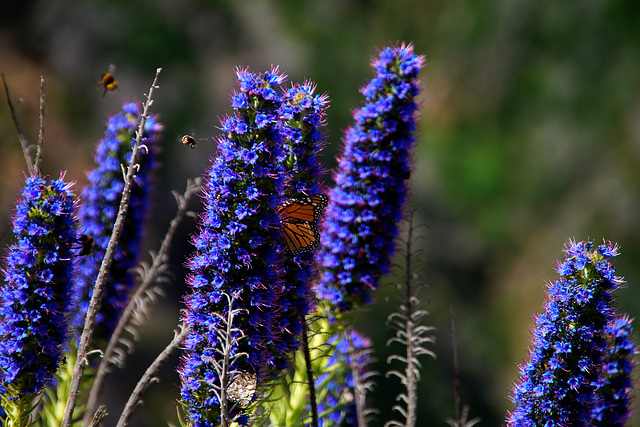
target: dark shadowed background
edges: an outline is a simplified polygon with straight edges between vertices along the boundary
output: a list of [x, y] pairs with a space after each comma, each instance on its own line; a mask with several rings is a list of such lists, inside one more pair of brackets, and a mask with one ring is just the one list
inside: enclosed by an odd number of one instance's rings
[[[532, 314], [542, 307], [545, 281], [555, 278], [554, 265], [567, 238], [611, 240], [622, 246], [616, 269], [629, 283], [620, 293], [619, 306], [633, 317], [640, 313], [640, 5], [630, 0], [525, 1], [369, 0], [336, 1], [198, 0], [3, 1], [0, 17], [0, 70], [5, 74], [28, 138], [37, 140], [39, 75], [46, 76], [46, 131], [43, 172], [56, 176], [65, 169], [78, 190], [86, 183], [85, 171], [92, 167], [92, 149], [103, 133], [106, 115], [117, 112], [124, 101], [142, 99], [158, 66], [163, 68], [153, 109], [166, 127], [152, 213], [147, 224], [146, 248], [155, 250], [176, 208], [170, 190], [184, 191], [186, 179], [202, 174], [215, 148], [211, 138], [218, 135], [218, 117], [230, 113], [227, 93], [234, 85], [234, 67], [247, 65], [257, 72], [277, 63], [292, 81], [312, 80], [331, 97], [324, 164], [331, 169], [352, 109], [361, 99], [358, 89], [373, 75], [367, 63], [379, 47], [398, 41], [411, 41], [430, 63], [421, 74], [424, 88], [409, 208], [421, 208], [424, 233], [429, 322], [437, 328], [436, 360], [423, 359], [418, 425], [446, 425], [444, 419], [454, 415], [448, 312], [452, 306], [456, 315], [463, 400], [484, 426], [500, 425], [511, 406], [507, 398], [519, 363], [526, 355]], [[188, 238], [195, 229], [194, 221], [186, 220], [171, 254], [174, 280], [140, 339], [126, 369], [113, 374], [107, 390], [109, 412], [116, 416], [143, 370], [171, 338], [185, 289], [183, 262], [192, 250]], [[0, 242], [4, 248], [10, 240], [8, 225], [13, 203], [22, 184], [25, 166], [3, 94], [0, 105]], [[382, 295], [370, 311], [360, 317], [363, 332], [374, 338], [379, 382], [373, 403], [381, 412], [372, 426], [383, 426], [400, 386], [396, 380], [385, 378], [388, 339], [393, 334], [383, 326], [390, 308]], [[160, 383], [151, 386], [131, 425], [154, 426], [176, 423], [175, 406], [179, 384], [176, 356], [162, 372]], [[114, 63], [119, 89], [103, 97], [96, 81]], [[183, 147], [178, 141], [184, 133], [202, 140], [194, 151]]]

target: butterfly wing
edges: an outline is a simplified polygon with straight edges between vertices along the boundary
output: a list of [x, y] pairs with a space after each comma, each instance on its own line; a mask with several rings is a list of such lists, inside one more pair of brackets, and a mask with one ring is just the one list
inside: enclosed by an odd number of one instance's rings
[[325, 195], [314, 195], [313, 196], [299, 197], [289, 199], [282, 204], [278, 210], [282, 221], [296, 221], [294, 220], [305, 221], [314, 224], [318, 222], [323, 209], [327, 206], [328, 199]]
[[285, 243], [292, 254], [295, 255], [311, 251], [318, 245], [320, 237], [319, 232], [314, 225], [306, 221], [296, 221], [294, 222], [283, 222], [282, 224], [283, 236]]
[[315, 225], [318, 221], [323, 210], [327, 204], [328, 198], [323, 195], [315, 195], [311, 196], [299, 197], [289, 199], [282, 204], [278, 210], [282, 227], [282, 232], [285, 243], [292, 254], [296, 255], [313, 250], [319, 243], [320, 235], [318, 230]]

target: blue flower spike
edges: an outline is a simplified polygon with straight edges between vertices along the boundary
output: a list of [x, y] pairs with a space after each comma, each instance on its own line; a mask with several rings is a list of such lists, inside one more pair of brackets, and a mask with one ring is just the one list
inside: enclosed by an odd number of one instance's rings
[[617, 425], [622, 426], [629, 415], [628, 401], [631, 388], [630, 376], [632, 364], [629, 359], [636, 351], [628, 338], [631, 328], [629, 319], [625, 316], [620, 317], [615, 314], [613, 292], [625, 282], [615, 274], [612, 259], [619, 254], [618, 246], [605, 242], [599, 246], [590, 241], [577, 242], [570, 240], [565, 249], [566, 257], [555, 267], [561, 277], [548, 285], [545, 312], [536, 316], [533, 331], [533, 342], [529, 355], [529, 361], [520, 367], [520, 378], [514, 387], [511, 399], [515, 405], [507, 420], [509, 426]]
[[384, 48], [371, 63], [376, 75], [361, 91], [365, 98], [364, 104], [353, 112], [355, 123], [347, 129], [344, 138], [344, 146], [334, 178], [336, 185], [331, 191], [323, 225], [321, 244], [318, 256], [321, 264], [321, 279], [316, 292], [320, 299], [328, 302], [328, 312], [344, 312], [370, 302], [382, 276], [389, 271], [390, 259], [394, 251], [394, 241], [398, 233], [398, 225], [402, 217], [410, 171], [412, 149], [415, 143], [414, 133], [418, 106], [415, 100], [421, 86], [417, 77], [425, 62], [424, 56], [414, 54], [412, 44]]
[[[328, 106], [328, 98], [326, 94], [318, 95], [314, 93], [316, 88], [312, 82], [306, 81], [301, 84], [295, 84], [283, 93], [283, 101], [279, 111], [280, 121], [280, 132], [284, 148], [283, 157], [284, 185], [283, 194], [288, 204], [280, 214], [286, 216], [287, 209], [311, 203], [315, 205], [313, 209], [320, 215], [326, 203], [326, 197], [322, 195], [322, 188], [320, 184], [322, 169], [318, 157], [325, 144], [321, 130], [325, 123], [326, 110]], [[279, 322], [282, 328], [299, 337], [303, 328], [302, 322], [312, 309], [313, 291], [312, 286], [313, 278], [317, 271], [314, 250], [319, 242], [319, 233], [316, 228], [317, 218], [307, 218], [302, 221], [303, 231], [307, 233], [306, 239], [293, 238], [285, 241], [296, 245], [291, 247], [283, 262], [283, 286], [278, 305], [282, 310]], [[300, 232], [298, 221], [288, 222], [284, 220], [281, 227], [282, 234]], [[294, 228], [286, 231], [287, 226]]]
[[[239, 378], [257, 378], [258, 384], [272, 372], [283, 368], [287, 364], [285, 350], [297, 347], [297, 339], [291, 332], [285, 333], [279, 323], [283, 317], [281, 310], [282, 260], [287, 255], [281, 238], [277, 208], [282, 201], [284, 178], [282, 163], [285, 155], [279, 130], [280, 120], [278, 112], [282, 104], [282, 96], [278, 86], [286, 79], [275, 67], [268, 72], [254, 74], [247, 69], [236, 70], [239, 91], [231, 95], [231, 103], [236, 112], [222, 121], [223, 136], [218, 140], [218, 154], [213, 160], [204, 184], [204, 211], [200, 216], [199, 232], [193, 239], [196, 252], [187, 263], [191, 272], [186, 281], [190, 290], [185, 300], [184, 320], [191, 330], [184, 343], [185, 351], [179, 372], [182, 380], [181, 397], [190, 422], [199, 426], [214, 426], [219, 424], [223, 413], [227, 412], [228, 418], [246, 425], [247, 419], [238, 405], [231, 411], [233, 401], [221, 401], [223, 378], [219, 377], [223, 371], [239, 373]], [[218, 330], [229, 317], [229, 310], [237, 311], [230, 338], [234, 345], [226, 348]], [[222, 366], [227, 355], [231, 366]], [[234, 296], [233, 308], [229, 302], [229, 296]]]
[[[83, 234], [90, 237], [93, 242], [92, 252], [79, 258], [74, 285], [75, 299], [78, 305], [73, 318], [73, 325], [78, 333], [82, 330], [95, 282], [111, 236], [125, 185], [121, 165], [126, 166], [130, 158], [137, 130], [141, 119], [142, 107], [140, 103], [126, 103], [121, 112], [112, 116], [108, 120], [104, 138], [98, 142], [94, 159], [96, 166], [88, 175], [89, 184], [82, 191], [83, 204], [79, 207], [79, 219]], [[139, 169], [133, 184], [126, 219], [106, 281], [100, 310], [96, 320], [93, 340], [102, 348], [108, 341], [129, 298], [135, 284], [132, 268], [137, 264], [145, 219], [149, 205], [148, 200], [159, 148], [158, 144], [163, 126], [152, 116], [146, 120], [144, 133], [141, 142], [147, 148], [140, 151], [138, 155]]]
[[329, 338], [327, 344], [332, 346], [332, 350], [323, 370], [324, 374], [315, 379], [317, 391], [324, 397], [318, 402], [318, 413], [322, 415], [318, 426], [358, 426], [358, 419], [356, 399], [360, 398], [366, 401], [366, 396], [358, 396], [363, 392], [370, 392], [373, 386], [371, 376], [375, 374], [372, 370], [374, 360], [371, 354], [372, 343], [370, 339], [361, 335], [357, 330], [349, 329], [340, 333], [336, 333]]
[[70, 184], [64, 181], [64, 175], [57, 180], [32, 176], [27, 178], [23, 191], [17, 203], [12, 225], [15, 241], [9, 249], [4, 270], [4, 281], [0, 289], [0, 391], [3, 409], [14, 425], [24, 425], [32, 410], [33, 401], [52, 380], [58, 368], [64, 359], [63, 351], [68, 339], [68, 317], [70, 313], [74, 251], [78, 248], [79, 240], [75, 228], [76, 201]]

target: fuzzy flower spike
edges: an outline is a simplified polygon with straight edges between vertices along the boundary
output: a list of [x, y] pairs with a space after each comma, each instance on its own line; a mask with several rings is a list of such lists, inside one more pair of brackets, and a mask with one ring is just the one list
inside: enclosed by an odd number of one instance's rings
[[[299, 216], [283, 220], [281, 229], [284, 234], [290, 233], [291, 237], [287, 239], [289, 253], [284, 259], [284, 270], [282, 295], [278, 305], [283, 310], [280, 322], [282, 329], [290, 331], [295, 335], [299, 335], [302, 329], [301, 323], [312, 308], [313, 291], [311, 283], [316, 270], [314, 250], [319, 242], [319, 234], [315, 225], [318, 218], [308, 216], [309, 210], [301, 212], [312, 205], [314, 213], [320, 214], [326, 203], [326, 196], [322, 195], [320, 183], [322, 168], [318, 161], [318, 155], [324, 145], [321, 129], [324, 123], [328, 101], [327, 94], [319, 95], [315, 94], [315, 85], [308, 81], [301, 84], [295, 84], [283, 94], [283, 103], [279, 112], [281, 120], [280, 129], [284, 150], [284, 174], [285, 182], [283, 193], [286, 205], [280, 210], [281, 220], [289, 216], [288, 212], [298, 209]], [[306, 232], [306, 236], [301, 237], [295, 233]]]
[[68, 323], [73, 263], [73, 252], [79, 243], [75, 228], [75, 198], [70, 189], [71, 185], [63, 181], [63, 176], [57, 180], [32, 176], [27, 179], [21, 197], [18, 201], [12, 228], [16, 241], [9, 250], [4, 271], [4, 281], [0, 290], [0, 390], [4, 412], [16, 423], [6, 425], [24, 425], [32, 409], [31, 402], [52, 380], [63, 358], [63, 348], [68, 338]]
[[[141, 103], [128, 103], [123, 106], [123, 111], [109, 118], [104, 138], [97, 145], [95, 157], [96, 168], [88, 174], [89, 184], [81, 191], [84, 202], [79, 208], [79, 220], [84, 233], [92, 239], [94, 244], [92, 253], [83, 254], [79, 261], [74, 285], [76, 301], [79, 305], [73, 319], [73, 324], [77, 331], [81, 331], [92, 294], [94, 285], [112, 233], [124, 187], [124, 179], [121, 166], [128, 164], [141, 114]], [[148, 205], [148, 197], [151, 190], [152, 173], [156, 164], [156, 157], [159, 150], [158, 142], [162, 125], [152, 116], [145, 121], [145, 130], [142, 141], [146, 148], [140, 151], [138, 158], [139, 169], [132, 187], [129, 207], [124, 225], [106, 281], [101, 307], [96, 320], [94, 339], [102, 347], [109, 339], [128, 300], [134, 285], [134, 278], [131, 270], [136, 264], [140, 249], [144, 220]]]
[[512, 400], [516, 407], [507, 419], [509, 426], [550, 426], [603, 425], [622, 426], [629, 415], [628, 401], [631, 388], [631, 364], [628, 358], [636, 351], [629, 340], [630, 324], [628, 318], [615, 316], [612, 292], [623, 284], [623, 279], [615, 275], [612, 259], [619, 254], [617, 246], [607, 243], [597, 246], [589, 241], [576, 242], [569, 241], [565, 250], [567, 256], [556, 268], [561, 277], [548, 285], [545, 312], [536, 316], [533, 331], [533, 341], [528, 362], [520, 367], [520, 378], [513, 391]]
[[[364, 410], [365, 414], [359, 414], [364, 418], [369, 411], [366, 407], [366, 397], [365, 393], [371, 391], [373, 384], [371, 377], [376, 374], [371, 370], [374, 360], [371, 354], [372, 343], [370, 339], [361, 335], [358, 331], [351, 329], [346, 329], [343, 334], [339, 333], [331, 336], [327, 343], [332, 349], [323, 369], [324, 373], [315, 380], [318, 393], [323, 397], [318, 403], [318, 411], [321, 416], [319, 427], [338, 426], [359, 426], [358, 410]], [[357, 399], [361, 399], [358, 405]]]
[[630, 410], [631, 394], [633, 386], [631, 376], [635, 363], [635, 356], [638, 352], [636, 347], [631, 338], [632, 330], [632, 320], [625, 314], [608, 323], [605, 332], [608, 344], [606, 357], [598, 384], [598, 400], [592, 412], [592, 418], [602, 425], [623, 426], [630, 418], [632, 414]]
[[419, 92], [418, 74], [425, 62], [424, 56], [414, 54], [412, 44], [396, 47], [387, 47], [371, 63], [377, 75], [361, 91], [365, 98], [365, 104], [353, 113], [355, 124], [348, 128], [344, 137], [344, 148], [334, 177], [336, 184], [330, 193], [319, 254], [322, 271], [321, 281], [317, 289], [318, 298], [328, 301], [330, 311], [347, 311], [361, 304], [370, 302], [381, 276], [387, 273], [407, 193], [407, 182], [410, 175], [410, 160], [414, 139], [415, 122], [417, 107], [415, 99]]
[[[257, 377], [259, 383], [269, 371], [282, 368], [287, 355], [282, 351], [297, 347], [294, 335], [284, 333], [277, 320], [282, 318], [279, 305], [283, 257], [285, 253], [280, 233], [277, 207], [280, 203], [283, 184], [282, 164], [284, 153], [278, 128], [280, 121], [277, 112], [281, 105], [281, 95], [277, 88], [286, 78], [275, 69], [264, 73], [252, 73], [245, 69], [238, 69], [237, 77], [240, 90], [230, 98], [236, 114], [222, 121], [223, 137], [218, 140], [218, 153], [207, 175], [204, 193], [204, 208], [198, 234], [192, 239], [197, 251], [187, 263], [191, 273], [187, 280], [190, 292], [186, 298], [185, 323], [190, 326], [190, 332], [184, 343], [185, 351], [180, 371], [182, 402], [193, 425], [215, 426], [233, 419], [246, 424], [238, 407], [238, 401], [229, 396], [231, 382], [246, 406], [254, 394], [250, 389], [238, 391], [238, 383], [256, 383], [245, 379]], [[227, 324], [231, 310], [236, 314], [232, 325]], [[227, 325], [231, 335], [221, 332]]]

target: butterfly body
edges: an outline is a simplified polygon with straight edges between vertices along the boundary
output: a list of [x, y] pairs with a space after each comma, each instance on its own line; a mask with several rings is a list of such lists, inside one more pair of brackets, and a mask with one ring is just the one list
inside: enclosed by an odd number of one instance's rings
[[324, 208], [325, 208], [329, 199], [323, 195], [312, 195], [314, 196], [297, 197], [286, 200], [278, 209], [282, 230], [283, 238], [287, 247], [292, 254], [295, 255], [311, 251], [318, 245], [320, 239], [320, 235], [316, 225]]

